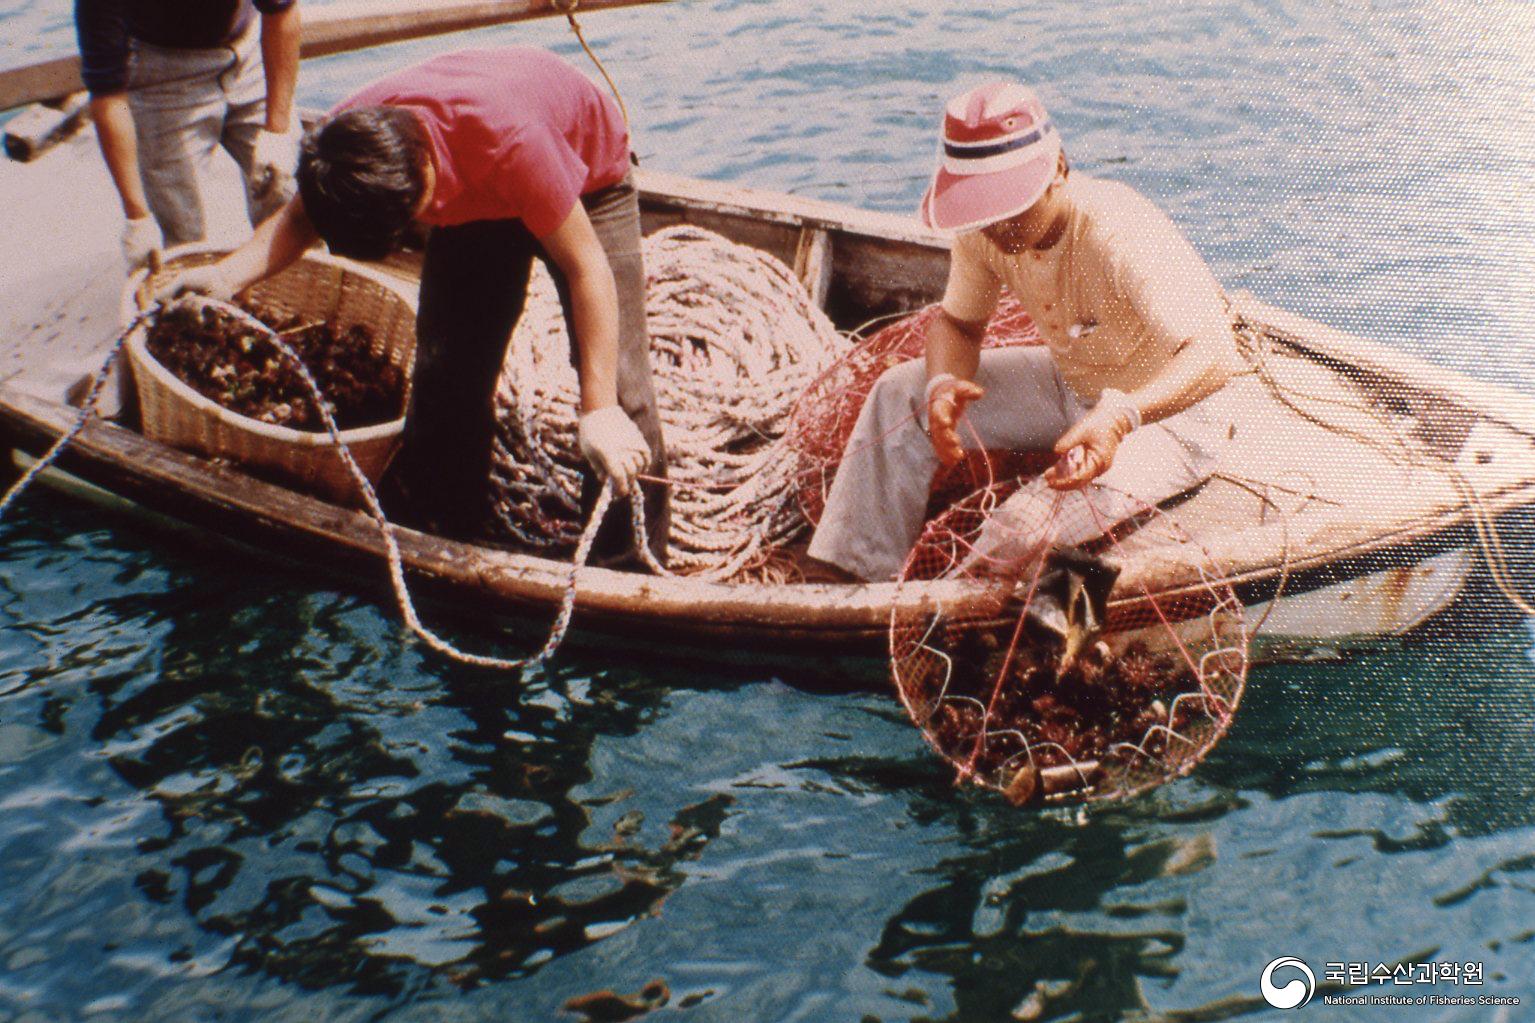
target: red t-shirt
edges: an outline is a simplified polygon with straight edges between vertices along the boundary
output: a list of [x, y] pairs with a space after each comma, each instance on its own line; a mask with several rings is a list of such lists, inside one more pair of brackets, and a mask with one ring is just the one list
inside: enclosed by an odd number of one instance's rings
[[431, 226], [452, 226], [480, 220], [521, 219], [536, 237], [545, 237], [561, 225], [581, 196], [619, 182], [629, 169], [628, 136], [622, 115], [614, 100], [556, 55], [528, 46], [458, 51], [440, 56], [372, 83], [340, 104], [336, 111], [365, 106], [406, 106], [418, 115], [428, 138], [437, 178], [433, 198], [418, 219]]

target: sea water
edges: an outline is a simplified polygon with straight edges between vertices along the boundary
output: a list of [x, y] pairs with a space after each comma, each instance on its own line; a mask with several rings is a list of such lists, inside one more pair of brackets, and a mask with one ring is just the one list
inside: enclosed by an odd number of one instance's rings
[[[779, 668], [694, 651], [686, 657], [585, 646], [524, 681], [454, 667], [402, 641], [393, 608], [332, 589], [325, 575], [249, 558], [38, 491], [0, 526], [0, 1020], [537, 1020], [558, 1018], [571, 997], [665, 983], [663, 1018], [728, 1021], [1097, 1019], [1180, 1013], [1211, 1020], [1266, 1009], [1259, 977], [1283, 956], [1308, 963], [1335, 1019], [1525, 1019], [1535, 1009], [1535, 700], [1526, 624], [1493, 601], [1414, 640], [1340, 660], [1257, 669], [1230, 737], [1194, 775], [1135, 801], [1085, 812], [1019, 810], [953, 787], [869, 667]], [[1535, 264], [1535, 19], [1525, 3], [1152, 2], [1000, 4], [706, 0], [587, 15], [586, 30], [623, 90], [646, 166], [897, 212], [913, 210], [931, 167], [942, 100], [991, 74], [1033, 81], [1059, 124], [1075, 171], [1130, 181], [1171, 213], [1228, 286], [1489, 380], [1530, 388]], [[323, 107], [370, 77], [458, 45], [523, 41], [584, 60], [563, 23], [547, 21], [305, 64], [299, 98]], [[71, 49], [69, 5], [0, 0], [0, 62], [14, 66]], [[1327, 973], [1395, 963], [1433, 966], [1435, 980], [1346, 993], [1428, 996], [1415, 1004], [1344, 1004]], [[536, 642], [537, 622], [518, 637], [446, 623], [462, 643], [512, 654]]]

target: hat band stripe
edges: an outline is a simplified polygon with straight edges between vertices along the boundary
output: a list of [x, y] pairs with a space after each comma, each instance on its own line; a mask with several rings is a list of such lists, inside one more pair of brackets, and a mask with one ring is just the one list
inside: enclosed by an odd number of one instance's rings
[[996, 155], [979, 158], [955, 158], [944, 155], [940, 163], [948, 173], [959, 176], [978, 176], [1004, 171], [1026, 164], [1043, 156], [1052, 157], [1060, 149], [1055, 133], [1050, 133], [1027, 146], [1006, 151]]
[[953, 159], [983, 159], [1009, 153], [1032, 145], [1040, 141], [1054, 129], [1052, 122], [1046, 121], [1039, 127], [1015, 138], [995, 143], [962, 145], [948, 142], [944, 143], [944, 155]]

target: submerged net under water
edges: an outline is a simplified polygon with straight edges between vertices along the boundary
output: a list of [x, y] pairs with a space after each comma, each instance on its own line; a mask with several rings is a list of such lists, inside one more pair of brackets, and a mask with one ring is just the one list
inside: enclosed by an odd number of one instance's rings
[[[996, 789], [1014, 803], [1124, 797], [1189, 772], [1226, 732], [1241, 700], [1249, 665], [1244, 610], [1221, 570], [1169, 513], [1132, 499], [1107, 500], [1103, 489], [1052, 494], [1035, 481], [1020, 486], [1016, 480], [980, 490], [928, 525], [903, 570], [889, 629], [892, 673], [901, 702], [930, 745], [954, 767], [958, 780]], [[1137, 547], [1176, 551], [1186, 571], [1155, 576], [1140, 572], [1122, 541], [1133, 533]], [[1084, 546], [1060, 547], [1061, 538], [1088, 538]]]

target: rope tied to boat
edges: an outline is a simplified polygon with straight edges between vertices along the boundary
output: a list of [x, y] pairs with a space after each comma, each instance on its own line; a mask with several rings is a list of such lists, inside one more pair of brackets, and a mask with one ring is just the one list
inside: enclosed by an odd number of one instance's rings
[[[233, 317], [265, 337], [300, 376], [338, 456], [357, 487], [365, 509], [376, 526], [383, 545], [396, 605], [410, 633], [431, 650], [456, 662], [489, 669], [512, 671], [538, 667], [553, 657], [569, 632], [575, 605], [579, 572], [589, 558], [598, 528], [612, 503], [612, 485], [604, 486], [579, 536], [557, 614], [545, 643], [535, 654], [521, 658], [503, 658], [464, 651], [423, 624], [411, 595], [397, 538], [374, 488], [344, 442], [330, 405], [302, 357], [284, 340], [282, 335], [310, 328], [307, 323], [280, 333], [235, 304], [202, 296], [188, 296], [176, 301], [202, 303]], [[0, 518], [43, 471], [50, 467], [96, 415], [109, 371], [132, 333], [158, 316], [163, 307], [155, 302], [141, 311], [115, 339], [92, 381], [73, 425], [0, 497]], [[642, 538], [643, 517], [635, 518], [635, 527]]]
[[[1276, 339], [1259, 325], [1242, 319], [1235, 325], [1237, 336], [1246, 342], [1241, 353], [1275, 401], [1293, 414], [1330, 433], [1348, 439], [1379, 454], [1393, 463], [1440, 476], [1452, 487], [1464, 505], [1476, 535], [1475, 545], [1485, 564], [1494, 587], [1520, 612], [1535, 618], [1535, 605], [1518, 590], [1496, 522], [1496, 516], [1475, 484], [1451, 460], [1433, 455], [1420, 443], [1413, 443], [1385, 411], [1358, 395], [1348, 401], [1313, 392], [1281, 379], [1270, 362], [1271, 348]], [[1361, 413], [1376, 427], [1375, 435], [1355, 428], [1328, 415], [1328, 410]]]

